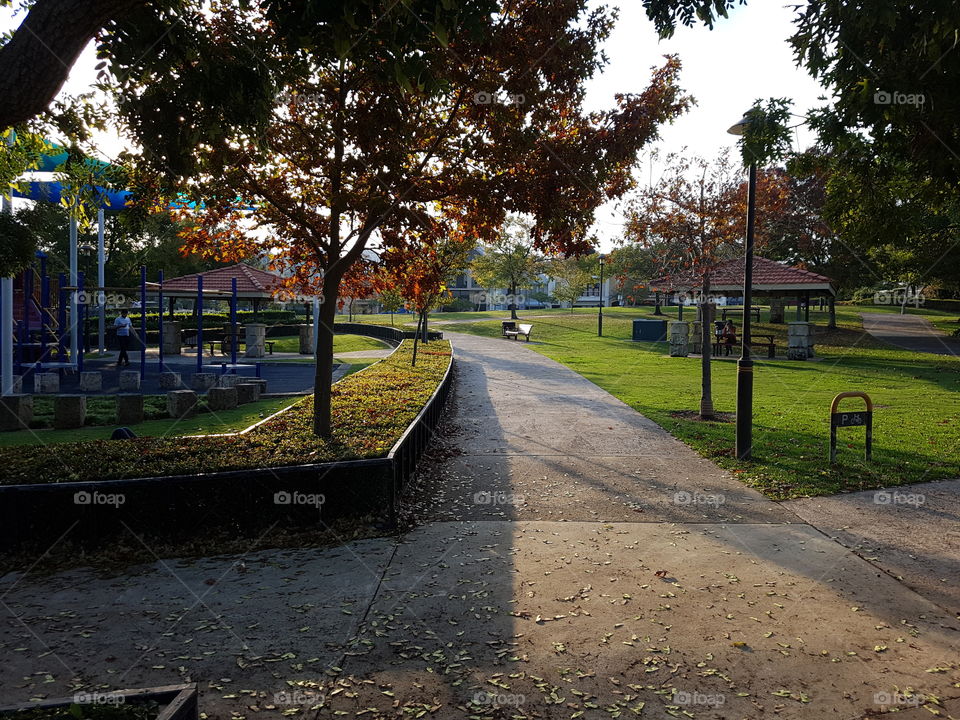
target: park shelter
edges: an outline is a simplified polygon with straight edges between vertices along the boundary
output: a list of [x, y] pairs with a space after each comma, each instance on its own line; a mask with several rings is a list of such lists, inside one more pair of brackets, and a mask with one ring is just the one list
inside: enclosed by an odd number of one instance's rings
[[278, 275], [241, 263], [167, 280], [163, 283], [163, 294], [170, 300], [169, 311], [172, 317], [175, 298], [195, 298], [197, 294], [198, 276], [202, 276], [204, 293], [226, 297], [231, 297], [233, 279], [236, 279], [236, 296], [238, 301], [249, 301], [252, 305], [254, 313], [258, 312], [262, 301], [272, 301], [276, 292], [280, 287], [280, 279]]
[[[775, 299], [793, 299], [797, 301], [798, 320], [802, 308], [804, 320], [808, 321], [811, 297], [825, 297], [829, 304], [829, 327], [835, 327], [835, 306], [836, 290], [830, 278], [807, 270], [764, 258], [755, 256], [753, 264], [753, 295]], [[742, 297], [744, 277], [744, 258], [737, 258], [719, 263], [710, 274], [710, 293], [721, 295]], [[693, 275], [671, 277], [652, 280], [650, 285], [657, 293], [698, 293], [702, 287], [702, 277]]]

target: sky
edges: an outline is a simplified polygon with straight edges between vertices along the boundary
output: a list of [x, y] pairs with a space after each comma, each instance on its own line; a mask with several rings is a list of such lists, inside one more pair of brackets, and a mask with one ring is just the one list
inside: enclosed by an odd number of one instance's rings
[[[666, 154], [677, 152], [713, 157], [723, 148], [734, 148], [736, 139], [725, 131], [758, 99], [784, 97], [793, 100], [797, 115], [824, 103], [817, 99], [826, 92], [795, 63], [787, 39], [792, 33], [793, 10], [781, 0], [751, 0], [749, 5], [735, 8], [726, 20], [721, 20], [712, 31], [703, 27], [679, 28], [673, 38], [660, 41], [639, 0], [607, 1], [607, 6], [619, 8], [619, 20], [604, 49], [609, 61], [604, 71], [589, 82], [586, 103], [588, 110], [600, 110], [612, 107], [615, 93], [643, 92], [649, 81], [651, 67], [663, 65], [664, 54], [677, 54], [682, 62], [681, 87], [698, 102], [690, 112], [662, 130], [660, 140], [649, 147], [659, 152], [660, 162], [652, 162], [647, 152], [637, 181], [656, 180]], [[92, 47], [88, 47], [72, 71], [64, 91], [75, 93], [87, 91], [94, 81], [96, 61]], [[594, 230], [606, 252], [621, 233], [621, 212], [611, 203], [600, 210]], [[99, 134], [95, 138], [96, 145], [108, 157], [124, 147], [120, 136]], [[0, 9], [0, 31], [7, 31], [20, 23], [8, 7]], [[801, 128], [796, 131], [796, 144], [801, 147], [808, 145], [812, 137]], [[593, 7], [604, 3], [594, 0]], [[793, 5], [803, 0], [789, 0]]]

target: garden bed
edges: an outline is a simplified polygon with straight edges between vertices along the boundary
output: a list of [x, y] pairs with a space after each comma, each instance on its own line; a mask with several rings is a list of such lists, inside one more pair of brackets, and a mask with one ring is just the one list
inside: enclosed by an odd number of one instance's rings
[[410, 366], [412, 343], [406, 342], [388, 358], [336, 384], [333, 389], [334, 438], [326, 442], [312, 434], [312, 396], [243, 435], [216, 437], [146, 438], [62, 444], [51, 448], [35, 446], [0, 450], [0, 461], [7, 466], [0, 485], [0, 547], [11, 549], [44, 546], [62, 536], [81, 544], [132, 534], [177, 540], [192, 536], [199, 529], [219, 529], [244, 537], [269, 529], [323, 525], [343, 516], [393, 517], [398, 490], [415, 465], [437, 422], [450, 386], [452, 353], [447, 341], [420, 347], [416, 368]]
[[417, 367], [411, 367], [412, 342], [407, 342], [389, 357], [361, 373], [350, 376], [334, 386], [332, 401], [334, 436], [327, 442], [312, 433], [313, 397], [309, 396], [289, 411], [243, 436], [203, 438], [137, 438], [132, 440], [67, 443], [48, 448], [43, 446], [0, 449], [0, 461], [4, 468], [0, 484], [57, 483], [190, 474], [348, 460], [385, 456], [433, 393], [446, 372], [451, 356], [449, 342], [438, 343], [419, 352]]
[[0, 707], [0, 717], [16, 720], [195, 720], [198, 716], [198, 697], [196, 684], [185, 684], [133, 690], [125, 690], [106, 693], [78, 693], [75, 697], [54, 699], [18, 706]]

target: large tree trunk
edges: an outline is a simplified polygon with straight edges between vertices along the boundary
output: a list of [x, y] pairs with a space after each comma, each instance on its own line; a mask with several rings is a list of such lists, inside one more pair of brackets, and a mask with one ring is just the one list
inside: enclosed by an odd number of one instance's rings
[[35, 117], [48, 107], [63, 85], [72, 67], [87, 44], [104, 25], [123, 16], [133, 8], [147, 4], [147, 0], [37, 0], [11, 38], [0, 50], [0, 95], [3, 99], [0, 109], [0, 131]]
[[314, 405], [314, 433], [320, 437], [329, 438], [332, 434], [331, 403], [332, 388], [334, 324], [337, 306], [337, 288], [340, 283], [324, 282], [323, 302], [320, 308], [317, 342]]
[[710, 285], [710, 278], [709, 273], [704, 273], [701, 303], [701, 353], [702, 375], [702, 390], [700, 404], [700, 419], [705, 420], [712, 420], [716, 416], [712, 400], [712, 374], [711, 370], [712, 338], [713, 333], [709, 299]]
[[510, 288], [511, 292], [510, 297], [510, 302], [511, 320], [517, 320], [518, 316], [516, 310], [516, 284], [512, 283]]

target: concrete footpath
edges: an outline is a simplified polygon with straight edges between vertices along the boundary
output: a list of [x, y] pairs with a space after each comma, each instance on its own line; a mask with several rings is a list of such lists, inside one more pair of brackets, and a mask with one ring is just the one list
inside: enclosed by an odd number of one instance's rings
[[864, 329], [878, 339], [896, 347], [917, 352], [945, 355], [960, 356], [960, 340], [943, 334], [924, 317], [915, 315], [892, 313], [861, 313]]
[[[948, 583], [903, 582], [896, 577], [901, 558], [866, 558], [853, 537], [831, 538], [841, 515], [820, 516], [817, 504], [776, 504], [747, 488], [596, 386], [520, 343], [452, 334], [459, 369], [450, 420], [406, 496], [406, 513], [420, 524], [400, 537], [352, 542], [331, 550], [276, 550], [192, 561], [172, 560], [121, 571], [107, 579], [82, 569], [45, 577], [10, 575], [0, 579], [4, 623], [0, 626], [0, 702], [193, 680], [202, 686], [201, 708], [209, 717], [518, 718], [863, 718], [899, 710], [899, 718], [960, 717], [960, 624], [952, 598], [940, 585], [957, 585], [956, 563]], [[949, 521], [955, 489], [943, 485], [926, 497], [926, 511]], [[949, 546], [929, 571], [931, 578], [950, 568]], [[864, 528], [892, 522], [875, 502], [876, 515], [863, 521]], [[890, 502], [891, 516], [906, 504]]]

